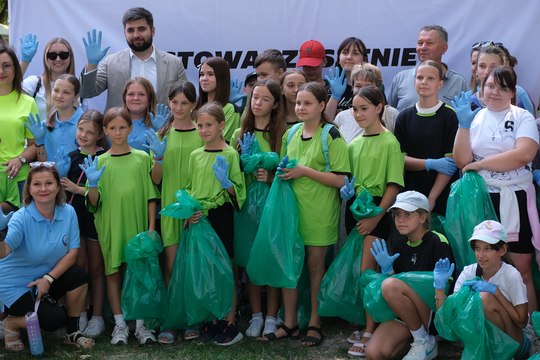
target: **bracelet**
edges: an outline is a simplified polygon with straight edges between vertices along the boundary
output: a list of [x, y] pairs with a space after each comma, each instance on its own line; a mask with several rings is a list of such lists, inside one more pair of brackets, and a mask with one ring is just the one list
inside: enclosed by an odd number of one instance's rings
[[161, 161], [165, 158], [164, 157], [163, 155], [161, 158], [156, 158], [154, 154], [154, 157], [153, 157], [155, 161]]
[[48, 281], [49, 281], [50, 285], [51, 284], [56, 280], [49, 274], [46, 274], [42, 277], [45, 279]]
[[39, 146], [36, 142], [34, 145], [39, 148], [40, 147], [44, 146], [44, 144], [39, 144]]
[[435, 295], [435, 300], [437, 301], [441, 301], [446, 299], [447, 297], [445, 294], [444, 298], [437, 298]]

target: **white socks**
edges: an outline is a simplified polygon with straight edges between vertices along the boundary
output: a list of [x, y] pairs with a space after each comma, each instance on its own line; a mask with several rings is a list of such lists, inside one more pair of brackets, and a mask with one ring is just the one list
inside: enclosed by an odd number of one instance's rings
[[425, 328], [423, 324], [418, 330], [414, 331], [410, 331], [414, 339], [415, 338], [416, 339], [417, 338], [425, 340], [426, 342], [430, 344], [434, 344], [435, 343], [435, 339], [434, 336], [430, 335], [429, 334]]
[[257, 318], [261, 320], [263, 319], [262, 312], [258, 313], [253, 313], [252, 315], [252, 319], [256, 319]]
[[143, 320], [136, 320], [136, 329], [140, 329], [138, 328], [143, 327], [145, 326], [145, 321]]
[[114, 315], [115, 324], [118, 325], [122, 325], [126, 326], [125, 322], [124, 321], [123, 314], [118, 314], [120, 315]]

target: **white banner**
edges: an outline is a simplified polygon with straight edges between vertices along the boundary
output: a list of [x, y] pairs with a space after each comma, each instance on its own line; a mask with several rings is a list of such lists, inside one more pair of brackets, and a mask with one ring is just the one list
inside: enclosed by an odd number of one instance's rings
[[[537, 106], [540, 89], [540, 66], [536, 63], [535, 51], [540, 30], [540, 2], [527, 0], [502, 1], [482, 0], [409, 0], [405, 1], [379, 0], [330, 1], [294, 0], [257, 1], [253, 0], [156, 0], [150, 1], [112, 0], [9, 0], [10, 37], [12, 45], [20, 55], [19, 37], [28, 32], [36, 33], [40, 43], [38, 51], [25, 76], [43, 73], [42, 55], [45, 45], [52, 37], [63, 37], [71, 43], [75, 54], [76, 70], [79, 74], [87, 61], [82, 38], [88, 30], [95, 28], [103, 32], [102, 46], [110, 45], [109, 55], [127, 47], [121, 20], [124, 10], [140, 5], [153, 13], [156, 32], [154, 42], [159, 49], [173, 53], [182, 58], [189, 78], [197, 87], [198, 77], [196, 66], [207, 56], [221, 56], [230, 61], [232, 77], [243, 79], [252, 70], [256, 55], [269, 47], [283, 51], [289, 67], [295, 67], [301, 43], [311, 39], [318, 40], [324, 45], [330, 58], [329, 65], [333, 67], [340, 42], [351, 35], [363, 40], [370, 52], [367, 59], [381, 68], [387, 92], [396, 73], [416, 64], [415, 46], [418, 33], [421, 26], [435, 24], [443, 26], [449, 33], [449, 48], [442, 60], [453, 69], [470, 80], [470, 51], [472, 43], [489, 40], [502, 42], [520, 62], [516, 69], [519, 84], [529, 92]], [[102, 109], [105, 102], [98, 100], [92, 105]]]

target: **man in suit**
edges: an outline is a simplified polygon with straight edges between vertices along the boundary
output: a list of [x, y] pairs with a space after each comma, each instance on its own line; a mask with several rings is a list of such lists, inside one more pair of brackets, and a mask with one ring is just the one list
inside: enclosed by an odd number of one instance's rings
[[159, 103], [167, 104], [167, 98], [170, 86], [179, 80], [188, 80], [181, 60], [177, 57], [157, 49], [153, 44], [153, 38], [155, 34], [152, 14], [144, 8], [138, 7], [127, 10], [123, 16], [124, 34], [129, 47], [107, 57], [98, 68], [98, 64], [105, 56], [109, 48], [101, 49], [101, 31], [97, 40], [95, 28], [92, 36], [88, 31], [88, 42], [83, 38], [86, 49], [88, 64], [82, 72], [80, 77], [81, 87], [80, 94], [81, 98], [91, 98], [97, 96], [108, 88], [108, 94], [105, 112], [112, 107], [122, 107], [122, 95], [125, 85], [129, 79], [138, 76], [143, 77], [151, 82], [156, 92]]

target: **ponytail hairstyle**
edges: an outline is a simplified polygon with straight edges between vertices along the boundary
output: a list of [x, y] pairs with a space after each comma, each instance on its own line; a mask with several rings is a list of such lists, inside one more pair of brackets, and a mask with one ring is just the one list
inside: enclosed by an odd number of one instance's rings
[[307, 91], [313, 94], [316, 99], [318, 103], [324, 102], [325, 105], [321, 114], [321, 125], [331, 124], [335, 126], [336, 124], [328, 118], [325, 112], [327, 103], [328, 101], [328, 97], [327, 92], [325, 88], [322, 84], [315, 82], [309, 82], [304, 84], [298, 89], [298, 93], [301, 91]]
[[422, 66], [430, 66], [435, 68], [436, 69], [437, 69], [439, 76], [439, 80], [443, 80], [443, 70], [442, 66], [438, 62], [431, 60], [427, 60], [422, 62], [415, 68], [417, 69]]
[[[479, 59], [482, 54], [486, 54], [493, 55], [499, 57], [500, 61], [500, 65], [506, 65], [508, 58], [505, 52], [501, 46], [493, 45], [489, 45], [479, 48], [478, 58]], [[478, 65], [478, 60], [477, 61], [477, 67]]]
[[[171, 101], [178, 95], [182, 93], [184, 94], [188, 101], [194, 104], [197, 100], [197, 96], [195, 87], [190, 81], [179, 80], [171, 86], [168, 96], [169, 101]], [[158, 136], [162, 137], [169, 133], [171, 128], [174, 121], [174, 116], [171, 110], [171, 113], [164, 126], [158, 131]]]
[[369, 102], [376, 107], [380, 104], [382, 105], [382, 109], [379, 113], [379, 119], [382, 125], [386, 127], [386, 125], [383, 119], [383, 116], [385, 108], [384, 94], [382, 92], [378, 87], [370, 86], [364, 86], [357, 91], [353, 96], [353, 99], [358, 96]]
[[[297, 69], [290, 69], [283, 73], [283, 74], [281, 78], [280, 79], [279, 84], [282, 90], [284, 90], [283, 89], [285, 85], [285, 81], [287, 76], [292, 74], [296, 74], [300, 75], [305, 79], [305, 83], [308, 83], [309, 81], [306, 76], [303, 72]], [[282, 114], [287, 114], [288, 112], [287, 106], [288, 106], [286, 98], [284, 94], [283, 93], [281, 102], [282, 110]]]
[[65, 73], [75, 76], [75, 59], [73, 53], [73, 49], [68, 41], [60, 37], [55, 37], [50, 40], [46, 45], [44, 50], [43, 59], [43, 63], [44, 73], [40, 76], [42, 76], [42, 82], [45, 90], [46, 98], [46, 110], [48, 114], [53, 107], [51, 96], [52, 92], [51, 86], [50, 84], [52, 80], [51, 70], [48, 63], [47, 58], [47, 54], [50, 48], [53, 44], [60, 43], [66, 46], [70, 55], [70, 63]]
[[[199, 78], [202, 65], [206, 64], [213, 69], [216, 80], [216, 86], [214, 102], [220, 103], [223, 109], [229, 102], [230, 90], [230, 68], [227, 61], [220, 57], [210, 57], [203, 61], [199, 69]], [[208, 94], [202, 90], [199, 80], [199, 96], [195, 110], [199, 109], [208, 102]]]
[[129, 109], [127, 107], [126, 98], [129, 88], [133, 84], [140, 84], [144, 89], [146, 93], [148, 101], [146, 113], [143, 119], [146, 128], [152, 127], [150, 113], [156, 114], [157, 97], [155, 92], [153, 86], [150, 81], [145, 78], [141, 77], [134, 77], [129, 80], [125, 85], [122, 97], [123, 106], [129, 113]]
[[[80, 83], [78, 79], [74, 75], [68, 74], [63, 74], [58, 77], [56, 81], [61, 80], [69, 82], [73, 87], [75, 95], [79, 95], [80, 87]], [[47, 129], [51, 132], [54, 130], [56, 121], [57, 109], [54, 105], [47, 114], [46, 125]], [[77, 106], [79, 105], [77, 98], [74, 105]]]
[[[246, 112], [242, 122], [239, 138], [242, 138], [243, 134], [248, 132], [252, 134], [255, 132], [255, 116], [251, 108], [251, 102], [255, 88], [259, 86], [265, 86], [270, 92], [274, 99], [274, 105], [278, 105], [272, 109], [270, 116], [270, 120], [265, 129], [259, 129], [265, 131], [264, 138], [268, 141], [273, 152], [279, 153], [282, 145], [282, 138], [287, 129], [280, 108], [281, 96], [281, 87], [275, 80], [269, 79], [263, 79], [256, 83], [253, 88], [246, 107]], [[240, 152], [240, 145], [238, 142], [235, 148]]]
[[[214, 102], [210, 102], [212, 103], [207, 103], [204, 105], [196, 112], [195, 119], [198, 119], [201, 115], [206, 114], [212, 116], [214, 119], [218, 124], [225, 123], [226, 118], [222, 107], [220, 103]], [[222, 133], [220, 136], [222, 140], [224, 140], [223, 135]]]
[[96, 145], [104, 149], [104, 150], [108, 150], [109, 147], [108, 142], [103, 130], [104, 125], [104, 116], [100, 111], [93, 109], [87, 111], [79, 118], [78, 124], [89, 122], [93, 124], [96, 131], [98, 135], [103, 135], [96, 143]]

